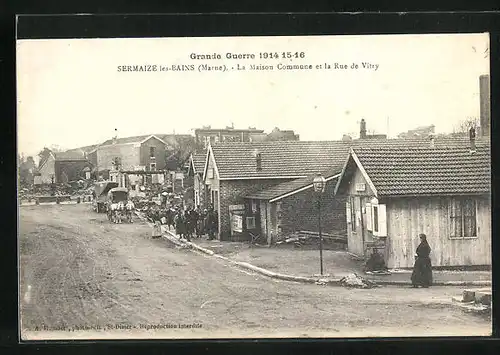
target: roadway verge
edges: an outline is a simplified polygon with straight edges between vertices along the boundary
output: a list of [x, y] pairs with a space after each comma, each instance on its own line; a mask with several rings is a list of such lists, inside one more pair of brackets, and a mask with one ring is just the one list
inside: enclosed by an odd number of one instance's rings
[[[309, 277], [283, 274], [274, 272], [251, 264], [246, 262], [241, 262], [215, 253], [211, 250], [200, 246], [192, 242], [182, 240], [176, 235], [172, 231], [162, 228], [162, 236], [167, 239], [175, 245], [197, 251], [210, 256], [216, 257], [238, 267], [275, 279], [287, 281], [335, 286], [341, 286], [341, 281], [342, 277]], [[474, 281], [438, 281], [433, 283], [433, 286], [478, 286], [482, 287], [491, 286], [491, 281], [487, 280], [476, 280]], [[376, 285], [381, 285], [407, 287], [411, 286], [411, 281], [387, 280], [378, 280], [367, 279], [372, 283]], [[152, 226], [152, 224], [143, 216], [137, 213], [138, 216]]]

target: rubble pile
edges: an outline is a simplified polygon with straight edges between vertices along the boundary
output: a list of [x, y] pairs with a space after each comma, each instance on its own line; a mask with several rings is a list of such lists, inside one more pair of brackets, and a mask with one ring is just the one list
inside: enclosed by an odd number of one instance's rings
[[276, 246], [285, 245], [292, 245], [296, 247], [300, 247], [305, 244], [306, 244], [306, 241], [307, 237], [305, 237], [297, 235], [291, 235], [285, 239], [280, 240], [275, 243]]
[[[311, 248], [316, 249], [319, 247], [319, 239], [317, 235], [313, 234], [298, 233], [294, 233], [284, 237], [276, 241], [274, 245], [277, 247], [288, 247], [293, 246], [294, 248], [311, 249]], [[344, 244], [336, 241], [324, 235], [323, 240], [323, 248], [326, 250], [341, 250], [345, 249]]]
[[80, 180], [67, 183], [56, 184], [52, 185], [50, 184], [36, 185], [22, 186], [18, 191], [18, 195], [20, 200], [33, 200], [41, 196], [56, 196], [69, 195], [73, 197], [77, 197], [87, 195], [91, 195], [94, 190], [93, 181], [87, 180]]
[[355, 273], [351, 274], [344, 277], [340, 280], [340, 284], [344, 287], [351, 288], [360, 288], [367, 289], [377, 287], [375, 283], [361, 277]]

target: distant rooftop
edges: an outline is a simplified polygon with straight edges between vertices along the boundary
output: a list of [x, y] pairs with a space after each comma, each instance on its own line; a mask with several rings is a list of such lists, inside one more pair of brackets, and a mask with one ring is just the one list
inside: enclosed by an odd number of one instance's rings
[[195, 132], [236, 132], [240, 133], [244, 132], [259, 133], [263, 133], [264, 131], [265, 130], [256, 129], [255, 127], [243, 128], [226, 127], [224, 128], [211, 128], [211, 126], [204, 126], [204, 127], [196, 129], [195, 128]]

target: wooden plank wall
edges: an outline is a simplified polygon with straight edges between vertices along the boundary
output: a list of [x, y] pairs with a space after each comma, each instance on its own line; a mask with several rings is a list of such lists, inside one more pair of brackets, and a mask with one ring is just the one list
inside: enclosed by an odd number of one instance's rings
[[[366, 230], [367, 223], [366, 220], [366, 211], [362, 213], [368, 201], [374, 196], [374, 192], [370, 188], [362, 173], [355, 165], [350, 168], [355, 169], [348, 189], [348, 198], [354, 198], [354, 207], [351, 203], [351, 209], [354, 208], [356, 219], [356, 231], [352, 231], [351, 226], [352, 221], [347, 225], [348, 243], [348, 251], [359, 256], [364, 256], [365, 250], [363, 240], [363, 231], [361, 227], [364, 226], [364, 234], [365, 242], [372, 241], [373, 239], [371, 234], [372, 233]], [[361, 192], [355, 190], [356, 184], [365, 184], [366, 190]], [[363, 218], [363, 222], [362, 225], [359, 217]]]
[[431, 248], [431, 260], [434, 266], [491, 265], [491, 210], [489, 198], [485, 197], [478, 198], [477, 215], [478, 237], [471, 239], [451, 239], [448, 207], [449, 197], [423, 198], [394, 198], [386, 200], [387, 210], [388, 235], [387, 242], [387, 267], [392, 268], [404, 268], [413, 267], [415, 250], [419, 243], [419, 233], [425, 233]]

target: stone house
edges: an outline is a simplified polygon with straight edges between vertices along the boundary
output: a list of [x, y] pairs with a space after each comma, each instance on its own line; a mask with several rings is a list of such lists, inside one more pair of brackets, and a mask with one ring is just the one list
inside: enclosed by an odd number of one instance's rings
[[124, 170], [128, 170], [145, 169], [146, 171], [155, 170], [162, 170], [165, 168], [167, 143], [162, 139], [155, 135], [147, 135], [143, 136], [138, 136], [122, 138], [114, 138], [106, 141], [97, 147], [97, 166], [100, 172], [113, 170], [117, 165]]
[[91, 162], [87, 159], [85, 155], [78, 152], [61, 152], [57, 153], [51, 152], [44, 160], [40, 162], [37, 175], [34, 182], [36, 184], [64, 183], [86, 178], [84, 168], [92, 168]]
[[227, 127], [223, 129], [212, 128], [209, 126], [201, 128], [195, 130], [195, 140], [197, 148], [200, 151], [206, 150], [209, 144], [214, 144], [224, 142], [248, 142], [252, 141], [252, 137], [256, 136], [259, 137], [264, 135], [264, 131], [251, 127], [247, 129], [236, 129], [233, 127]]

